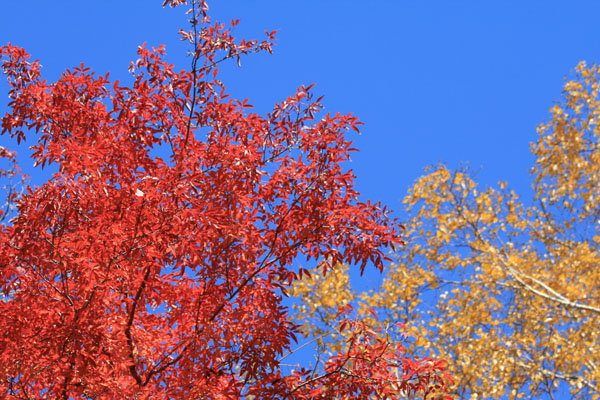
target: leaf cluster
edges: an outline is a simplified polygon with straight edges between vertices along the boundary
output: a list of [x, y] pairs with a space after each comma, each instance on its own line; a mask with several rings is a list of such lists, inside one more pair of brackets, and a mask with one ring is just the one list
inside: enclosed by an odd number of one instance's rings
[[[400, 243], [399, 226], [379, 203], [359, 202], [353, 174], [343, 166], [354, 150], [347, 136], [361, 124], [353, 115], [327, 114], [306, 86], [275, 106], [265, 117], [255, 114], [249, 102], [232, 99], [218, 77], [218, 64], [252, 52], [271, 49], [273, 32], [263, 41], [234, 39], [230, 26], [211, 22], [204, 0], [189, 2], [191, 30], [179, 32], [192, 45], [190, 69], [177, 72], [165, 59], [165, 48], [138, 48], [138, 59], [130, 67], [134, 83], [128, 87], [81, 66], [65, 72], [54, 84], [42, 78], [40, 65], [22, 49], [9, 44], [0, 48], [2, 67], [11, 87], [9, 111], [2, 119], [2, 133], [31, 144], [37, 168], [55, 163], [59, 170], [39, 187], [28, 189], [19, 200], [16, 216], [0, 226], [0, 396], [9, 399], [53, 398], [72, 399], [236, 399], [399, 398], [405, 393], [444, 395], [444, 366], [436, 361], [418, 365], [361, 322], [346, 317], [342, 325], [350, 344], [324, 361], [322, 369], [287, 370], [281, 362], [292, 349], [300, 328], [291, 322], [281, 301], [293, 281], [305, 271], [294, 266], [297, 259], [318, 260], [326, 271], [341, 263], [383, 267], [385, 248]], [[173, 6], [187, 2], [169, 1]]]
[[[457, 398], [552, 398], [565, 390], [575, 399], [597, 398], [600, 391], [600, 342], [598, 334], [600, 323], [600, 201], [600, 67], [581, 63], [565, 86], [563, 101], [552, 107], [550, 120], [538, 128], [539, 138], [532, 146], [535, 164], [531, 172], [534, 196], [527, 204], [502, 181], [495, 187], [481, 187], [466, 167], [453, 171], [442, 165], [431, 168], [413, 185], [404, 201], [407, 216], [406, 247], [397, 253], [395, 263], [388, 269], [381, 288], [357, 294], [347, 284], [347, 273], [344, 269], [342, 276], [330, 275], [326, 283], [306, 280], [296, 283], [295, 294], [304, 297], [297, 318], [315, 333], [322, 334], [332, 319], [322, 308], [342, 302], [354, 302], [360, 309], [377, 309], [383, 321], [370, 320], [371, 326], [388, 326], [394, 323], [405, 323], [415, 339], [412, 354], [431, 354], [449, 360]], [[341, 345], [337, 337], [328, 336], [327, 346], [335, 349]]]

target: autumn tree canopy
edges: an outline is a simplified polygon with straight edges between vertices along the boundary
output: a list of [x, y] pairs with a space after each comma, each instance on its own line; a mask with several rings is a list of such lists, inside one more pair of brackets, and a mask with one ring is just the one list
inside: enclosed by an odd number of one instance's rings
[[[343, 166], [353, 149], [347, 133], [358, 129], [359, 121], [351, 115], [325, 114], [308, 87], [302, 87], [264, 116], [256, 115], [248, 101], [230, 98], [218, 74], [218, 63], [257, 51], [271, 51], [273, 32], [263, 41], [233, 39], [229, 26], [210, 21], [204, 1], [188, 3], [191, 28], [179, 33], [192, 45], [191, 68], [177, 72], [165, 59], [165, 48], [138, 47], [138, 58], [130, 67], [134, 82], [129, 87], [81, 66], [67, 71], [53, 84], [43, 79], [40, 64], [20, 48], [8, 44], [0, 49], [3, 70], [10, 84], [10, 109], [2, 119], [2, 132], [33, 147], [35, 166], [57, 165], [58, 169], [41, 187], [30, 188], [18, 199], [16, 216], [0, 225], [0, 397], [10, 399], [247, 399], [400, 398], [411, 393], [430, 398], [443, 396], [448, 378], [442, 361], [405, 357], [401, 343], [392, 344], [345, 308], [339, 312], [338, 329], [349, 333], [347, 346], [310, 368], [287, 369], [280, 361], [294, 350], [301, 331], [290, 320], [281, 299], [300, 272], [293, 261], [309, 259], [326, 269], [343, 262], [363, 268], [370, 262], [382, 270], [386, 249], [400, 242], [398, 222], [389, 219], [380, 203], [359, 202], [352, 173]], [[187, 2], [172, 0], [170, 6]]]
[[431, 354], [448, 359], [455, 384], [454, 394], [460, 399], [512, 399], [519, 398], [556, 399], [560, 398], [595, 399], [600, 397], [600, 125], [600, 66], [580, 63], [572, 80], [566, 82], [563, 101], [551, 107], [551, 119], [538, 127], [539, 138], [532, 146], [535, 163], [531, 171], [534, 199], [526, 202], [503, 181], [496, 187], [481, 187], [467, 168], [452, 170], [443, 165], [432, 168], [415, 183], [404, 200], [407, 218], [406, 246], [396, 253], [397, 260], [387, 271], [381, 287], [371, 291], [359, 293], [350, 285], [347, 267], [335, 269], [330, 275], [298, 281], [292, 293], [303, 300], [297, 307], [297, 317], [306, 332], [319, 337], [322, 349], [343, 349], [343, 337], [333, 329], [334, 309], [352, 303], [366, 317], [368, 307], [378, 310], [381, 321], [367, 318], [371, 326], [384, 326], [398, 322], [406, 323], [416, 339], [412, 354], [420, 354], [425, 347]]

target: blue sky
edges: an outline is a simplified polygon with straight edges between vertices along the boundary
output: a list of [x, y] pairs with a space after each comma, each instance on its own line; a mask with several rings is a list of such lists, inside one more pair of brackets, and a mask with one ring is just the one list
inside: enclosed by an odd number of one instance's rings
[[[597, 17], [600, 13], [600, 1], [477, 1], [375, 0], [367, 3], [350, 0], [307, 0], [302, 2], [217, 0], [209, 2], [213, 20], [241, 19], [234, 33], [240, 38], [264, 38], [264, 30], [278, 30], [274, 54], [254, 54], [243, 59], [241, 69], [233, 62], [221, 68], [221, 77], [231, 94], [240, 99], [247, 98], [263, 114], [302, 85], [316, 83], [315, 94], [325, 95], [326, 112], [354, 113], [364, 124], [361, 136], [353, 135], [360, 152], [354, 154], [351, 167], [357, 175], [357, 186], [365, 199], [382, 200], [401, 218], [401, 201], [410, 185], [423, 173], [423, 167], [445, 161], [452, 168], [466, 162], [477, 173], [480, 183], [492, 185], [502, 179], [527, 199], [530, 195], [529, 169], [533, 164], [528, 145], [537, 138], [536, 126], [549, 118], [548, 109], [560, 98], [565, 76], [582, 60], [592, 63], [600, 61], [600, 41]], [[26, 48], [33, 58], [41, 60], [45, 77], [52, 82], [66, 69], [84, 63], [100, 74], [111, 72], [111, 78], [127, 82], [129, 62], [136, 59], [136, 47], [145, 42], [150, 46], [167, 45], [167, 59], [181, 69], [189, 66], [186, 43], [179, 41], [178, 29], [187, 27], [183, 8], [163, 9], [160, 0], [97, 1], [65, 0], [49, 1], [32, 0], [25, 2], [5, 2], [0, 19], [0, 43], [10, 42]], [[26, 146], [18, 148], [21, 166], [32, 175], [32, 184], [40, 184], [48, 175], [48, 171], [32, 170]], [[8, 97], [1, 95], [0, 113], [4, 114]], [[15, 148], [8, 138], [0, 137], [0, 145]], [[380, 275], [368, 275], [367, 282], [378, 284]], [[7, 83], [0, 78], [0, 94], [7, 91]]]
[[[221, 67], [221, 77], [231, 94], [240, 99], [247, 98], [263, 114], [302, 85], [316, 83], [315, 94], [325, 95], [326, 112], [354, 113], [364, 124], [361, 136], [353, 135], [360, 153], [354, 153], [351, 167], [357, 175], [357, 186], [365, 199], [382, 200], [402, 218], [400, 201], [425, 166], [444, 161], [454, 168], [464, 162], [477, 172], [481, 184], [494, 184], [501, 179], [526, 198], [530, 195], [528, 170], [533, 163], [528, 144], [536, 139], [536, 126], [549, 117], [548, 110], [560, 97], [565, 76], [583, 59], [590, 63], [600, 61], [600, 41], [597, 17], [600, 13], [600, 1], [561, 2], [557, 1], [502, 2], [398, 0], [393, 1], [309, 0], [301, 2], [221, 0], [209, 2], [214, 20], [241, 19], [235, 32], [239, 38], [263, 38], [265, 30], [279, 30], [274, 54], [255, 54], [242, 59], [242, 69], [234, 63]], [[127, 81], [129, 61], [136, 59], [136, 47], [145, 42], [150, 46], [167, 45], [167, 59], [181, 69], [188, 67], [187, 47], [176, 32], [187, 27], [184, 14], [186, 7], [162, 9], [160, 0], [51, 1], [32, 0], [25, 2], [5, 2], [0, 20], [0, 43], [10, 42], [26, 48], [33, 58], [41, 61], [46, 79], [53, 81], [66, 69], [84, 63], [98, 73], [111, 72], [111, 78]], [[31, 175], [34, 184], [43, 182], [49, 171], [31, 170], [26, 144], [19, 150], [21, 166]], [[0, 114], [6, 110], [7, 96], [1, 95]], [[0, 145], [15, 148], [8, 138], [0, 137]], [[7, 91], [7, 83], [0, 78], [0, 94]], [[379, 275], [366, 277], [374, 285], [380, 280]]]
[[[375, 0], [364, 2], [349, 0], [261, 1], [217, 0], [209, 2], [214, 20], [241, 19], [235, 32], [239, 38], [262, 38], [264, 30], [279, 30], [274, 54], [251, 55], [242, 60], [242, 69], [233, 63], [222, 68], [222, 79], [235, 98], [247, 98], [262, 114], [304, 84], [316, 83], [315, 93], [325, 95], [326, 111], [356, 114], [365, 124], [354, 142], [361, 152], [354, 155], [351, 167], [357, 175], [357, 187], [366, 199], [381, 200], [397, 211], [410, 184], [421, 175], [424, 167], [442, 161], [456, 168], [462, 161], [478, 172], [481, 184], [494, 184], [501, 179], [526, 197], [530, 195], [528, 169], [533, 165], [528, 144], [537, 138], [536, 126], [549, 118], [548, 109], [560, 98], [564, 78], [582, 60], [600, 63], [600, 40], [598, 20], [600, 5], [599, 1], [479, 1]], [[136, 59], [136, 47], [146, 41], [151, 46], [167, 44], [167, 59], [181, 68], [187, 67], [186, 46], [175, 32], [186, 27], [184, 9], [162, 9], [161, 0], [95, 1], [80, 0], [28, 1], [4, 1], [0, 15], [0, 45], [9, 42], [23, 47], [44, 65], [43, 73], [50, 82], [62, 72], [83, 62], [101, 75], [110, 71], [112, 79], [127, 79], [129, 61]], [[47, 175], [31, 169], [25, 148], [19, 148], [21, 165], [32, 177], [32, 183], [41, 183]], [[0, 80], [0, 114], [6, 112], [6, 82]], [[0, 145], [15, 148], [8, 138], [0, 136]]]
[[[536, 139], [536, 126], [548, 118], [548, 109], [560, 96], [564, 77], [583, 59], [592, 64], [600, 59], [600, 42], [597, 18], [600, 13], [600, 1], [561, 2], [557, 1], [395, 1], [309, 0], [300, 2], [223, 0], [210, 2], [213, 19], [227, 21], [234, 18], [242, 21], [236, 30], [238, 37], [263, 37], [263, 30], [279, 30], [274, 54], [251, 55], [242, 60], [242, 69], [233, 63], [223, 69], [222, 78], [233, 96], [247, 98], [260, 111], [267, 112], [274, 103], [293, 93], [298, 85], [316, 83], [315, 92], [325, 96], [326, 111], [352, 112], [364, 122], [363, 134], [354, 138], [360, 152], [354, 155], [351, 167], [357, 174], [358, 187], [365, 198], [380, 199], [397, 211], [409, 185], [422, 173], [423, 167], [443, 161], [454, 167], [467, 162], [485, 184], [505, 179], [516, 189], [528, 196], [528, 170], [532, 164], [528, 143]], [[10, 42], [25, 47], [34, 58], [41, 60], [45, 76], [51, 81], [63, 71], [82, 62], [99, 73], [111, 72], [112, 79], [126, 79], [128, 62], [135, 59], [137, 46], [146, 41], [150, 45], [166, 44], [169, 61], [180, 67], [187, 67], [186, 45], [178, 40], [177, 29], [186, 27], [183, 9], [163, 9], [159, 0], [104, 1], [100, 2], [67, 0], [51, 1], [32, 0], [25, 2], [5, 2], [0, 20], [0, 43]], [[6, 110], [6, 96], [0, 98], [0, 113]], [[6, 93], [7, 84], [1, 81], [0, 92]], [[31, 172], [38, 183], [43, 175]], [[0, 143], [10, 146], [6, 138], [0, 138]], [[28, 160], [20, 161], [27, 170]]]

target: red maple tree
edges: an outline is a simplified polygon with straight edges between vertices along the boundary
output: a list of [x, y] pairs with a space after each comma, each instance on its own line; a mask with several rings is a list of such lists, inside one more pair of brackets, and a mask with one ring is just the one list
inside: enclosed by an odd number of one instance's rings
[[322, 261], [327, 269], [341, 262], [382, 267], [385, 248], [400, 242], [398, 224], [388, 218], [382, 206], [358, 201], [351, 172], [341, 167], [353, 150], [346, 134], [360, 123], [352, 115], [321, 115], [321, 105], [304, 86], [264, 117], [251, 112], [249, 104], [231, 99], [218, 79], [218, 63], [253, 51], [271, 50], [273, 32], [266, 41], [235, 41], [228, 27], [210, 22], [204, 1], [191, 2], [191, 30], [180, 33], [193, 44], [192, 69], [176, 72], [164, 59], [164, 49], [138, 48], [139, 59], [131, 66], [135, 82], [127, 88], [82, 66], [66, 72], [52, 85], [41, 78], [40, 67], [24, 50], [7, 44], [0, 51], [10, 86], [10, 111], [2, 120], [2, 131], [21, 142], [38, 133], [33, 155], [36, 165], [58, 164], [58, 171], [43, 186], [29, 190], [19, 199], [17, 216], [0, 227], [0, 397], [11, 399], [233, 399], [398, 398], [412, 394], [442, 396], [448, 378], [441, 361], [429, 360], [414, 361], [403, 356], [401, 345], [392, 345], [342, 312], [339, 329], [352, 330], [346, 352], [334, 355], [319, 368], [291, 370], [280, 362], [292, 350], [298, 328], [291, 323], [281, 300], [291, 282], [302, 272], [292, 266], [299, 257]]

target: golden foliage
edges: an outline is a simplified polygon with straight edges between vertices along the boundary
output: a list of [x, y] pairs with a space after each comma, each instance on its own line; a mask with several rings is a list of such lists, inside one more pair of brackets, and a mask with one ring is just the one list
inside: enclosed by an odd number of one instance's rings
[[[297, 317], [316, 334], [323, 334], [335, 313], [317, 315], [320, 306], [333, 307], [354, 301], [360, 307], [378, 309], [383, 325], [402, 321], [417, 338], [411, 351], [431, 354], [449, 360], [456, 385], [456, 397], [463, 399], [534, 397], [552, 399], [559, 392], [569, 391], [574, 399], [598, 398], [600, 386], [600, 68], [582, 63], [577, 67], [574, 79], [566, 83], [563, 102], [552, 107], [550, 121], [538, 128], [539, 139], [531, 147], [536, 159], [532, 173], [534, 197], [528, 206], [502, 181], [497, 188], [480, 188], [467, 169], [452, 171], [442, 165], [431, 169], [415, 183], [404, 200], [408, 219], [406, 236], [407, 246], [398, 253], [396, 262], [387, 270], [383, 284], [377, 290], [356, 294], [348, 287], [347, 268], [324, 280], [299, 280], [295, 294], [303, 299]], [[339, 339], [328, 337], [329, 346], [339, 346]]]
[[[302, 302], [298, 305], [294, 305], [297, 321], [303, 330], [309, 336], [315, 338], [321, 349], [326, 341], [322, 336], [327, 335], [331, 340], [328, 347], [333, 352], [342, 351], [343, 343], [336, 328], [336, 317], [338, 310], [355, 300], [355, 296], [350, 287], [347, 264], [341, 264], [331, 269], [325, 274], [318, 269], [313, 270], [310, 275], [296, 282], [294, 286], [289, 290], [289, 294], [294, 297], [301, 298]], [[314, 324], [314, 318], [317, 314], [320, 320], [324, 322], [324, 326]]]

